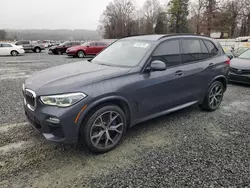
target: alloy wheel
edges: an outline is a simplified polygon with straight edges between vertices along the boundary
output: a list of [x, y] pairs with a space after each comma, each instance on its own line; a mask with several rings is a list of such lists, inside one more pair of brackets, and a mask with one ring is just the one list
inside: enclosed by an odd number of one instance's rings
[[102, 149], [106, 149], [112, 147], [117, 144], [120, 140], [122, 136], [124, 129], [124, 124], [122, 116], [117, 112], [113, 111], [108, 111], [101, 114], [101, 115], [97, 117], [92, 125], [90, 133], [90, 136], [92, 144], [97, 148]]
[[15, 51], [13, 51], [12, 54], [12, 56], [17, 56], [18, 53]]
[[84, 56], [84, 53], [81, 51], [78, 52], [78, 57], [81, 58], [85, 57]]
[[209, 97], [209, 106], [211, 106], [213, 108], [217, 108], [220, 104], [222, 100], [223, 94], [223, 89], [221, 85], [219, 84], [217, 84], [213, 86], [210, 92]]

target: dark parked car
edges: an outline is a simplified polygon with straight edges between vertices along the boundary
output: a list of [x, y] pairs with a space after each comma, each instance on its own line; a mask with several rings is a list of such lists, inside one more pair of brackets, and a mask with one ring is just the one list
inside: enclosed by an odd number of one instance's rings
[[124, 38], [116, 41], [91, 60], [68, 64], [43, 70], [27, 79], [23, 85], [24, 103], [24, 109], [29, 121], [49, 140], [66, 143], [75, 143], [82, 140], [91, 151], [101, 153], [106, 152], [116, 147], [128, 128], [141, 122], [197, 104], [204, 110], [213, 111], [219, 107], [227, 87], [227, 79], [230, 60], [225, 54], [220, 44], [210, 38], [192, 35], [144, 35]]
[[30, 51], [30, 50], [34, 52], [39, 53], [43, 50], [45, 50], [45, 46], [43, 44], [35, 43], [31, 41], [25, 40], [21, 40], [23, 41], [19, 41], [14, 44], [18, 46], [23, 46], [24, 50], [26, 51]]
[[87, 42], [79, 46], [73, 46], [75, 47], [68, 48], [66, 52], [68, 56], [72, 56], [82, 58], [86, 56], [92, 55], [90, 56], [96, 55], [100, 52], [105, 48], [107, 47], [108, 43], [106, 42], [97, 41], [93, 41], [91, 42]]
[[250, 84], [250, 49], [248, 49], [248, 50], [244, 52], [236, 58], [234, 58], [231, 62], [229, 76], [229, 81], [233, 82], [237, 82], [241, 83]]
[[60, 55], [66, 53], [66, 50], [71, 47], [73, 46], [77, 46], [81, 44], [80, 42], [65, 42], [61, 44], [60, 45], [51, 47], [49, 50], [49, 54], [56, 54]]

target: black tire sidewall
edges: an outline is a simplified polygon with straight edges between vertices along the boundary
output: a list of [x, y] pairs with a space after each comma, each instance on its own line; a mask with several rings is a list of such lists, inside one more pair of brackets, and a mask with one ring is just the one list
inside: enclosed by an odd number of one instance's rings
[[[124, 135], [126, 131], [127, 126], [126, 117], [122, 109], [119, 107], [115, 105], [107, 105], [109, 106], [105, 106], [101, 107], [92, 113], [86, 120], [81, 126], [80, 133], [81, 138], [83, 142], [87, 146], [89, 150], [95, 153], [104, 153], [109, 151], [113, 149], [118, 146]], [[105, 149], [96, 148], [91, 142], [90, 133], [93, 122], [95, 121], [98, 116], [105, 112], [106, 111], [114, 111], [120, 114], [123, 120], [124, 124], [123, 131], [120, 139], [117, 143], [117, 144], [109, 148]]]
[[[223, 83], [219, 81], [214, 81], [210, 86], [208, 90], [207, 91], [205, 98], [202, 105], [202, 108], [209, 111], [214, 111], [219, 108], [220, 105], [223, 99], [224, 93], [224, 88], [225, 90]], [[223, 89], [222, 97], [220, 103], [217, 107], [214, 108], [209, 105], [209, 96], [212, 89], [215, 85], [217, 85], [220, 84], [222, 89]]]

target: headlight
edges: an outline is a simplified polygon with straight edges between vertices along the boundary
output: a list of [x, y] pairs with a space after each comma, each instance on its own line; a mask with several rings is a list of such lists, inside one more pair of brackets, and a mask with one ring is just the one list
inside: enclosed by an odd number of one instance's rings
[[41, 96], [40, 98], [43, 104], [48, 105], [62, 107], [67, 107], [71, 106], [76, 103], [78, 102], [87, 96], [86, 94], [82, 93], [71, 93], [69, 94], [56, 95], [46, 96]]

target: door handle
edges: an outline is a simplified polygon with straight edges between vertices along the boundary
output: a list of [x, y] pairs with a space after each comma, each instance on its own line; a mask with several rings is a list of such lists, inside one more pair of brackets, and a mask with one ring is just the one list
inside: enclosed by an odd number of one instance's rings
[[180, 71], [176, 71], [175, 74], [177, 76], [182, 76], [183, 75], [183, 71], [179, 70]]
[[210, 63], [209, 66], [210, 67], [214, 65], [214, 63]]

